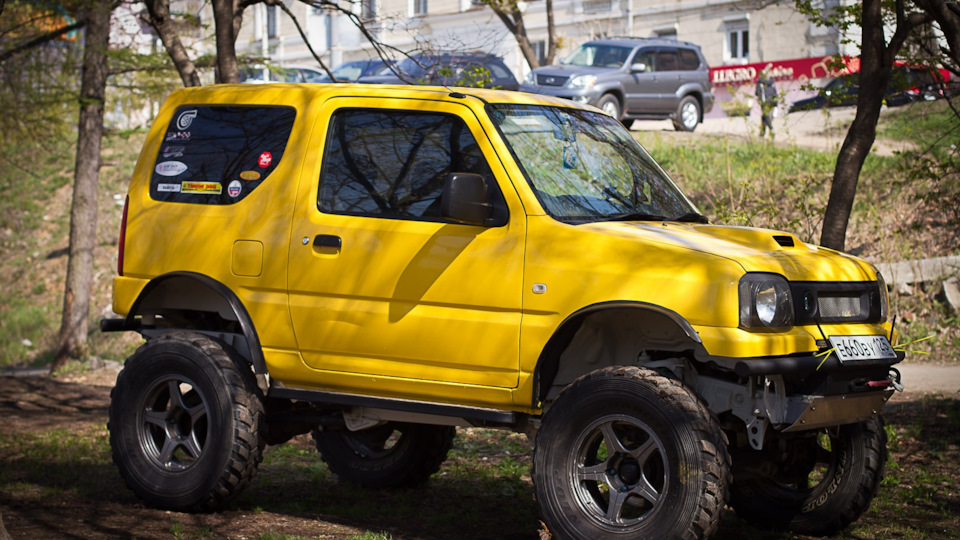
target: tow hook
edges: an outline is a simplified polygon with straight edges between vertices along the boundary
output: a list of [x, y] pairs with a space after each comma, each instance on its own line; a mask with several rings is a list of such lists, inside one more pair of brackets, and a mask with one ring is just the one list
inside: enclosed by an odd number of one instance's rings
[[898, 369], [891, 367], [889, 369], [889, 375], [891, 379], [891, 383], [895, 390], [899, 392], [904, 392], [904, 386], [901, 382], [901, 374]]

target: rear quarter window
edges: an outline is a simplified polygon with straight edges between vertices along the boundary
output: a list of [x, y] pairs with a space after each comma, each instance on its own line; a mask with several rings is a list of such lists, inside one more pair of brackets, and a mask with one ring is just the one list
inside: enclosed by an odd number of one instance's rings
[[241, 201], [266, 181], [281, 160], [290, 136], [296, 114], [295, 109], [288, 107], [226, 106], [184, 106], [177, 109], [165, 133], [151, 176], [150, 195], [154, 200], [192, 204], [227, 205]]

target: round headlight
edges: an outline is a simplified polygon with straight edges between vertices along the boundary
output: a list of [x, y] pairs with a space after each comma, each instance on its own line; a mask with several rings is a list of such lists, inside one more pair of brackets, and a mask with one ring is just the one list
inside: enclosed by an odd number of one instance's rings
[[740, 280], [739, 289], [740, 311], [740, 324], [742, 328], [751, 329], [783, 329], [794, 325], [794, 311], [789, 283], [781, 276], [773, 274], [747, 274]]
[[771, 283], [764, 283], [758, 289], [756, 293], [755, 307], [757, 316], [762, 323], [767, 326], [772, 326], [776, 319], [777, 315], [777, 310], [781, 303], [778, 297], [780, 293], [777, 287]]

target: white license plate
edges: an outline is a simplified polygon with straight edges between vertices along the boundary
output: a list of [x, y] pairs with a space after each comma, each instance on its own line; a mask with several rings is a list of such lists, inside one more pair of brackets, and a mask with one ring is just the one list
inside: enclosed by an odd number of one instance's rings
[[885, 336], [838, 336], [828, 338], [841, 362], [852, 361], [896, 358], [895, 352]]

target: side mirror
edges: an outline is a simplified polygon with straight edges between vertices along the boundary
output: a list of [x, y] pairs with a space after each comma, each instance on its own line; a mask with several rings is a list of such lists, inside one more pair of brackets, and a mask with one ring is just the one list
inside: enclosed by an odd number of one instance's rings
[[444, 183], [441, 198], [441, 212], [443, 217], [460, 223], [475, 225], [483, 225], [492, 215], [492, 207], [488, 202], [486, 184], [482, 176], [474, 173], [454, 173], [447, 174]]
[[631, 72], [636, 73], [643, 73], [648, 71], [648, 66], [642, 62], [638, 62], [640, 63], [635, 63], [631, 65]]

